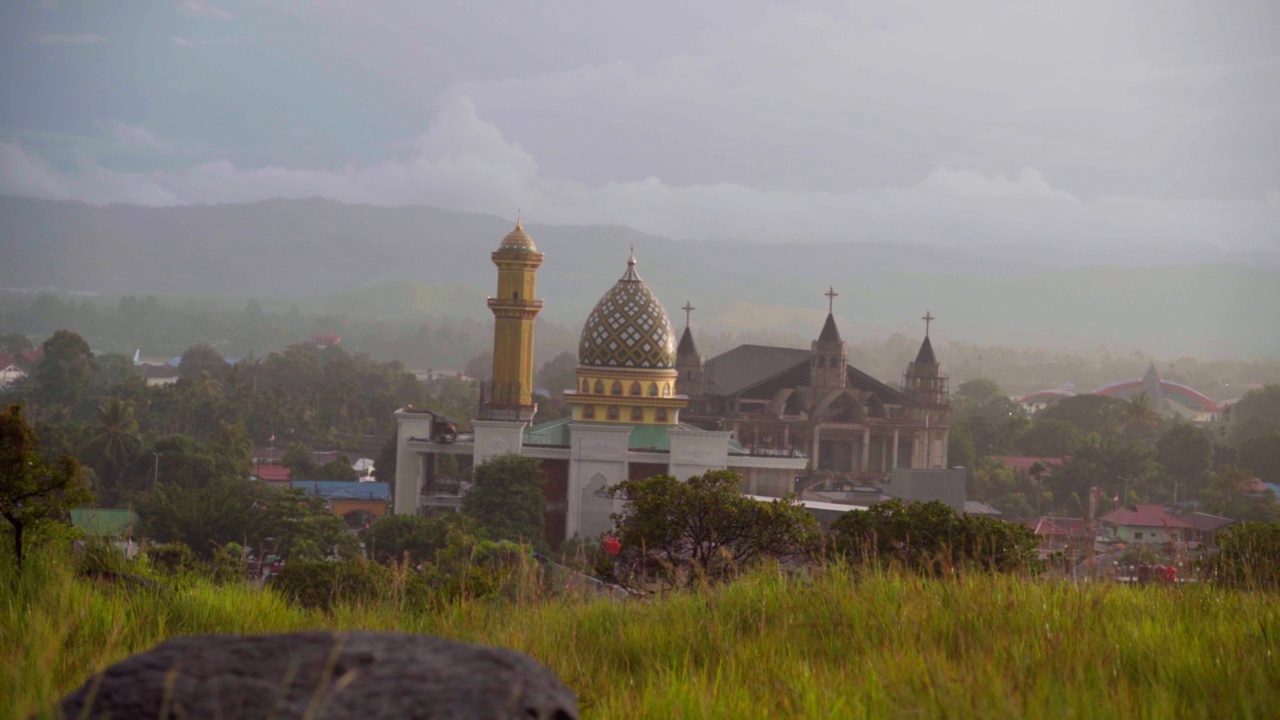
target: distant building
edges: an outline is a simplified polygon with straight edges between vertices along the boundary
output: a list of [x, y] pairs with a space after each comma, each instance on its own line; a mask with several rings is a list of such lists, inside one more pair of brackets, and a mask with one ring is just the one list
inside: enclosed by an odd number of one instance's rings
[[1170, 514], [1161, 504], [1141, 504], [1114, 510], [1099, 518], [1109, 538], [1126, 544], [1149, 545], [1162, 545], [1187, 541], [1191, 535], [1192, 526], [1181, 517]]
[[849, 365], [847, 344], [839, 336], [831, 302], [825, 324], [809, 350], [744, 345], [704, 363], [688, 326], [678, 344], [667, 311], [639, 274], [633, 252], [624, 273], [600, 299], [587, 318], [580, 335], [576, 381], [563, 400], [573, 409], [570, 417], [534, 425], [533, 380], [534, 321], [544, 302], [536, 297], [536, 273], [544, 258], [519, 221], [490, 256], [497, 269], [497, 295], [487, 300], [494, 317], [493, 380], [482, 386], [479, 417], [469, 434], [435, 411], [407, 408], [396, 412], [398, 427], [395, 512], [412, 513], [456, 506], [465, 487], [441, 471], [449, 455], [469, 466], [508, 452], [539, 460], [546, 500], [547, 541], [553, 546], [570, 537], [593, 537], [609, 528], [622, 503], [603, 494], [609, 486], [666, 472], [681, 479], [712, 470], [730, 469], [742, 474], [744, 494], [773, 497], [790, 495], [813, 470], [822, 473], [820, 490], [848, 491], [850, 487], [884, 483], [898, 469], [945, 469], [950, 407], [946, 376], [941, 373], [927, 333], [919, 352], [896, 389]]
[[[1200, 423], [1209, 421], [1226, 408], [1229, 402], [1219, 403], [1200, 392], [1186, 385], [1161, 378], [1153, 363], [1142, 377], [1115, 381], [1096, 389], [1093, 394], [1127, 400], [1140, 393], [1146, 393], [1151, 403], [1152, 410], [1165, 416], [1178, 416], [1191, 421]], [[1077, 393], [1056, 388], [1037, 391], [1018, 398], [1018, 402], [1031, 411], [1037, 411], [1063, 398], [1072, 397]]]
[[327, 509], [335, 515], [344, 519], [350, 529], [360, 529], [376, 518], [383, 517], [390, 513], [391, 505], [390, 483], [384, 482], [331, 481], [321, 480], [291, 480], [290, 488], [301, 490], [308, 495], [323, 499]]
[[36, 349], [15, 353], [0, 353], [0, 388], [6, 387], [29, 376], [34, 370], [35, 366], [43, 355], [43, 348]]

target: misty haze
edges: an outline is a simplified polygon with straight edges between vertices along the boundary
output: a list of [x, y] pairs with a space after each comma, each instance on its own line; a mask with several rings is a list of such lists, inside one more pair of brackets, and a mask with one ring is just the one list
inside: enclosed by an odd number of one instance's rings
[[914, 0], [910, 2], [495, 3], [14, 0], [0, 7], [0, 569], [0, 694], [23, 716], [448, 717], [1264, 717], [1280, 691], [1280, 538], [1280, 3], [1273, 0]]

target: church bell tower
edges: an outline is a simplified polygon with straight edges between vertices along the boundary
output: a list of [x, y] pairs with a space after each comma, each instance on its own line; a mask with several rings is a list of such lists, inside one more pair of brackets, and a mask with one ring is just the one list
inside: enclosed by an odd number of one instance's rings
[[503, 240], [498, 249], [490, 255], [498, 271], [497, 295], [488, 299], [488, 305], [495, 317], [494, 332], [492, 381], [487, 394], [482, 399], [481, 420], [531, 421], [536, 409], [532, 399], [533, 380], [534, 326], [536, 317], [544, 303], [536, 297], [536, 273], [544, 258], [518, 219], [515, 228]]

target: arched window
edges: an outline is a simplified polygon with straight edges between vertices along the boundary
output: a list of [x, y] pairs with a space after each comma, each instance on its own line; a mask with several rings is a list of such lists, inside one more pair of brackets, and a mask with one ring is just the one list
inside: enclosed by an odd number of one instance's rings
[[686, 373], [686, 379], [690, 381], [694, 379], [694, 371], [689, 369]]
[[631, 408], [631, 421], [643, 421], [643, 409], [639, 406]]
[[589, 381], [584, 378], [581, 384], [581, 393], [585, 394], [589, 393], [590, 389]]
[[633, 381], [630, 388], [630, 395], [635, 396], [640, 396], [642, 393], [641, 385], [637, 381]]
[[602, 380], [596, 379], [594, 386], [594, 394], [604, 394], [604, 386]]
[[620, 381], [616, 380], [612, 382], [611, 390], [612, 395], [622, 395], [622, 385]]
[[671, 397], [671, 387], [669, 383], [664, 383], [663, 388], [663, 397]]
[[655, 415], [655, 422], [666, 422], [668, 418], [666, 408], [657, 408]]
[[656, 397], [658, 394], [658, 387], [656, 383], [651, 382], [649, 386], [649, 395]]
[[591, 405], [583, 406], [582, 413], [583, 419], [595, 419], [595, 407]]
[[616, 406], [610, 405], [612, 406], [608, 406], [607, 413], [607, 418], [610, 420], [619, 420], [619, 408]]

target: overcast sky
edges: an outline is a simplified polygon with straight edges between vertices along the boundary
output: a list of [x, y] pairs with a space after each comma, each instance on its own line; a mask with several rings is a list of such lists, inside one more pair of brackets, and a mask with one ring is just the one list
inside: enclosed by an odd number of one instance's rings
[[540, 223], [619, 223], [677, 238], [772, 240], [835, 239], [967, 243], [1059, 243], [1099, 249], [1114, 245], [1239, 250], [1280, 247], [1280, 3], [1275, 0], [1134, 0], [853, 2], [529, 0], [525, 2], [382, 1], [12, 2], [0, 9], [0, 194], [161, 205], [317, 196], [380, 204], [418, 203], [525, 218]]

